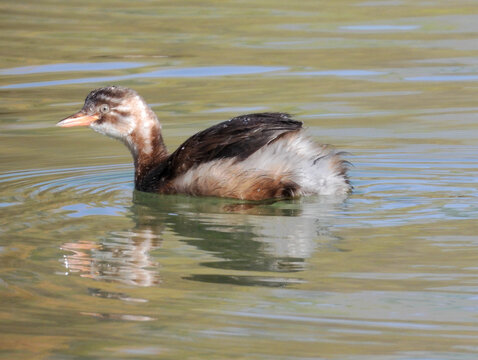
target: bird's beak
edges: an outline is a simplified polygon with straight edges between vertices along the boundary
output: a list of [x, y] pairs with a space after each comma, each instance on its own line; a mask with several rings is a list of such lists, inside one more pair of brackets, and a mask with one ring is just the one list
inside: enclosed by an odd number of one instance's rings
[[62, 120], [56, 124], [57, 126], [64, 127], [85, 126], [87, 126], [99, 119], [99, 115], [96, 114], [90, 115], [87, 114], [82, 111], [80, 111]]

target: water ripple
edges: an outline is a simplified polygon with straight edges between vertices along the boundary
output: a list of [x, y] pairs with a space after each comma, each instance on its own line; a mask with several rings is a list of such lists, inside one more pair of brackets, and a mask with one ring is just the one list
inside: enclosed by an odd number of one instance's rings
[[[78, 196], [95, 196], [100, 199], [106, 195], [124, 191], [131, 192], [133, 187], [132, 180], [132, 170], [130, 165], [120, 164], [122, 165], [114, 165], [92, 166], [57, 169], [41, 169], [11, 172], [0, 174], [0, 207], [15, 207], [29, 202], [38, 198], [52, 197], [52, 200], [57, 199], [62, 196], [72, 196], [72, 191]], [[8, 195], [1, 196], [3, 188]]]
[[[476, 203], [478, 196], [477, 184], [478, 172], [478, 163], [471, 155], [461, 154], [459, 159], [455, 157], [451, 148], [442, 153], [411, 159], [407, 152], [370, 153], [349, 158], [355, 165], [350, 177], [356, 190], [347, 203], [347, 208], [343, 210], [349, 220], [356, 218], [355, 225], [371, 224], [385, 226], [401, 225], [410, 222], [424, 222], [478, 217], [478, 209]], [[82, 201], [73, 201], [63, 205], [57, 210], [68, 213], [70, 217], [79, 217], [94, 214], [105, 214], [114, 215], [122, 212], [117, 208], [117, 201], [131, 201], [133, 187], [132, 166], [127, 164], [92, 166], [57, 169], [38, 169], [0, 174], [0, 207], [6, 209], [15, 208], [38, 198], [55, 200], [62, 196], [75, 198], [82, 197]], [[306, 210], [308, 206], [302, 205], [302, 211]], [[345, 226], [355, 226], [349, 223]]]
[[448, 82], [471, 81], [478, 81], [478, 75], [472, 74], [468, 75], [437, 75], [425, 76], [409, 77], [405, 78], [406, 81], [429, 82]]
[[30, 88], [52, 86], [87, 83], [119, 81], [144, 78], [186, 78], [209, 77], [237, 75], [249, 75], [284, 70], [288, 69], [286, 67], [260, 66], [211, 66], [207, 67], [202, 67], [182, 68], [158, 70], [142, 73], [116, 76], [96, 77], [69, 79], [48, 81], [23, 83], [1, 86], [0, 89], [11, 89]]
[[144, 66], [147, 63], [121, 62], [106, 62], [102, 63], [70, 63], [52, 64], [33, 66], [19, 67], [7, 69], [0, 69], [0, 75], [17, 75], [36, 74], [43, 73], [66, 72], [96, 71], [115, 70], [137, 68]]
[[422, 26], [416, 25], [352, 25], [348, 26], [343, 26], [339, 28], [344, 30], [361, 31], [368, 31], [372, 32], [379, 31], [406, 31], [419, 29]]

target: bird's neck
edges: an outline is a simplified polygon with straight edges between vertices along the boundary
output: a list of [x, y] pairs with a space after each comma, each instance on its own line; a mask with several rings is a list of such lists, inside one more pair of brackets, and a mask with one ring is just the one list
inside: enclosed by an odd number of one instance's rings
[[150, 110], [147, 117], [138, 122], [138, 126], [133, 131], [126, 139], [125, 143], [130, 150], [134, 160], [135, 172], [135, 184], [137, 188], [147, 174], [153, 169], [165, 161], [168, 156], [168, 152], [162, 137], [160, 124], [153, 112]]

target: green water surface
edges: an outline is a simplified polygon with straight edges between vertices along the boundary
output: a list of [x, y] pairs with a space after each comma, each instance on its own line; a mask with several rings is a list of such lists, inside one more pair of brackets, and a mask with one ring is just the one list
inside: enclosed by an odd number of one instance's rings
[[[478, 358], [478, 5], [476, 1], [349, 0], [257, 1], [19, 1], [1, 0], [0, 11], [0, 359], [236, 359], [473, 360]], [[249, 206], [225, 199], [150, 195], [133, 191], [133, 167], [126, 147], [84, 128], [60, 129], [54, 123], [78, 110], [90, 89], [113, 84], [132, 87], [145, 97], [161, 121], [167, 146], [172, 150], [197, 131], [244, 112], [287, 111], [303, 122], [313, 137], [350, 153], [354, 193], [343, 203], [315, 197]]]

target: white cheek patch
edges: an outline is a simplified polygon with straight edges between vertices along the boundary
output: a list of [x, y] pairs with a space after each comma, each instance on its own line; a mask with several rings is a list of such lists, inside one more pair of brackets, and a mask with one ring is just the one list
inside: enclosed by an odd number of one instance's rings
[[118, 117], [119, 121], [114, 124], [110, 124], [112, 123], [106, 121], [100, 122], [97, 121], [90, 124], [90, 128], [97, 132], [108, 136], [116, 139], [123, 140], [132, 133], [135, 127], [134, 120], [132, 117], [122, 118]]
[[103, 122], [99, 123], [97, 122], [93, 122], [95, 123], [90, 124], [90, 128], [99, 133], [116, 139], [121, 139], [124, 137], [123, 133], [116, 128], [107, 123]]

